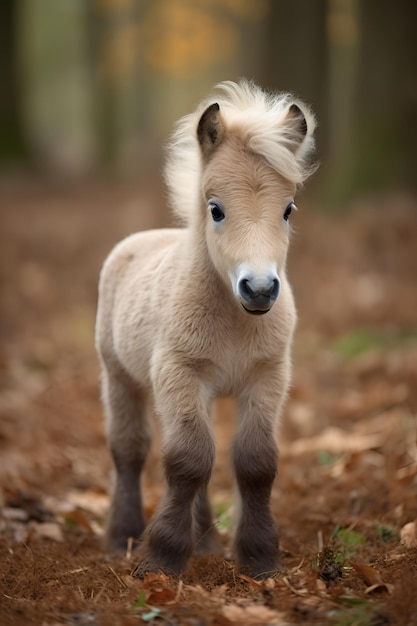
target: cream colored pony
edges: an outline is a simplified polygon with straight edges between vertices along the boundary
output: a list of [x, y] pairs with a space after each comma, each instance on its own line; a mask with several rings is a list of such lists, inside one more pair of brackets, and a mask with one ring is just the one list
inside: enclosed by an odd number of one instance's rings
[[[290, 380], [290, 348], [297, 315], [286, 273], [286, 261], [290, 235], [289, 219], [297, 188], [312, 171], [307, 161], [313, 146], [314, 119], [307, 107], [287, 94], [267, 95], [254, 85], [243, 81], [221, 83], [218, 94], [180, 122], [170, 145], [166, 176], [174, 210], [185, 223], [184, 228], [156, 230], [134, 234], [117, 245], [104, 264], [100, 280], [97, 325], [97, 346], [102, 368], [102, 389], [109, 443], [117, 471], [108, 527], [108, 548], [123, 550], [129, 537], [140, 538], [138, 576], [155, 569], [174, 574], [182, 571], [194, 549], [211, 552], [216, 544], [207, 490], [216, 452], [210, 415], [213, 399], [229, 394], [237, 398], [238, 426], [232, 447], [240, 504], [234, 542], [235, 559], [253, 575], [263, 576], [278, 566], [278, 532], [269, 508], [270, 492], [277, 468], [276, 428]], [[150, 444], [148, 417], [153, 409], [160, 416], [163, 429], [163, 448], [167, 493], [146, 528], [138, 482]]]

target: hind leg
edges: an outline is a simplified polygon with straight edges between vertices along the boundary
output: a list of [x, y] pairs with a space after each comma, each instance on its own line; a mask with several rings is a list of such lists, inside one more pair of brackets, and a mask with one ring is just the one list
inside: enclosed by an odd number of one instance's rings
[[134, 382], [122, 371], [110, 371], [104, 368], [103, 375], [103, 401], [106, 413], [108, 442], [115, 466], [116, 473], [107, 528], [107, 545], [110, 550], [119, 551], [125, 551], [129, 537], [137, 540], [143, 533], [145, 524], [139, 480], [150, 445], [150, 430], [147, 417], [146, 396]]
[[213, 522], [211, 508], [206, 486], [201, 487], [195, 498], [193, 507], [194, 529], [194, 542], [195, 548], [194, 550], [196, 554], [210, 554], [219, 552], [219, 539]]

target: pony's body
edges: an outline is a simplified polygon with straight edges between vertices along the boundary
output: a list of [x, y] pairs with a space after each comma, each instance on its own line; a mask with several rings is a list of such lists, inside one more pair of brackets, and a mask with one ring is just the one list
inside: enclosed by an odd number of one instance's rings
[[[199, 255], [198, 249], [193, 256], [188, 230], [183, 229], [161, 229], [135, 234], [122, 241], [112, 252], [103, 269], [103, 279], [111, 286], [104, 297], [108, 299], [104, 307], [107, 313], [112, 312], [112, 316], [103, 321], [102, 354], [122, 367], [125, 372], [148, 392], [152, 394], [152, 371], [150, 364], [155, 362], [160, 352], [172, 363], [172, 359], [179, 358], [185, 366], [196, 368], [210, 398], [241, 393], [247, 383], [247, 375], [263, 362], [280, 362], [286, 354], [295, 323], [295, 310], [290, 286], [281, 273], [281, 290], [279, 300], [268, 316], [275, 318], [275, 324], [268, 318], [268, 333], [259, 331], [267, 321], [262, 318], [255, 320], [241, 314], [204, 258]], [[175, 294], [177, 280], [181, 280], [181, 290]], [[212, 304], [214, 297], [220, 308]], [[180, 272], [183, 264], [187, 273]], [[257, 332], [253, 332], [256, 322]]]
[[[117, 474], [108, 530], [109, 547], [123, 549], [129, 536], [141, 538], [139, 574], [158, 569], [176, 573], [183, 568], [194, 547], [210, 552], [216, 546], [206, 489], [214, 459], [214, 443], [210, 415], [213, 399], [230, 394], [237, 398], [238, 428], [233, 447], [234, 465], [241, 498], [241, 511], [235, 539], [236, 560], [259, 575], [277, 567], [278, 537], [268, 503], [277, 463], [276, 428], [290, 379], [290, 346], [296, 319], [294, 304], [285, 269], [289, 235], [284, 211], [290, 209], [297, 185], [307, 175], [303, 165], [313, 124], [312, 118], [287, 98], [268, 120], [272, 136], [275, 124], [281, 144], [281, 169], [267, 152], [271, 139], [259, 122], [261, 98], [266, 96], [251, 84], [225, 85], [229, 100], [208, 107], [204, 113], [187, 119], [179, 129], [168, 169], [168, 182], [179, 214], [187, 217], [187, 228], [148, 231], [128, 237], [113, 250], [102, 269], [97, 327], [97, 344], [103, 371], [103, 399], [108, 420], [108, 434]], [[163, 428], [165, 469], [168, 485], [167, 493], [146, 531], [138, 482], [150, 443], [148, 416], [153, 407], [160, 416]], [[185, 182], [189, 182], [180, 195], [179, 180]]]

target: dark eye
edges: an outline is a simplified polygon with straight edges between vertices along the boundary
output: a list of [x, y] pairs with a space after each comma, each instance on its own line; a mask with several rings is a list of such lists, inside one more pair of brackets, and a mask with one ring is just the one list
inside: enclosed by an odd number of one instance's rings
[[284, 213], [283, 218], [286, 221], [288, 221], [288, 219], [292, 211], [292, 210], [296, 208], [293, 202], [291, 202], [287, 207]]
[[217, 201], [210, 200], [209, 202], [209, 206], [211, 213], [213, 221], [218, 222], [224, 221], [225, 215], [223, 210]]

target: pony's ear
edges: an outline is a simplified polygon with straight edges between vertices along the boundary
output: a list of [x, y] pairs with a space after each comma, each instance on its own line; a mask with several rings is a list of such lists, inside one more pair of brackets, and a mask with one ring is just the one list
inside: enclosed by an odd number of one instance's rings
[[290, 105], [285, 122], [286, 128], [286, 133], [290, 142], [290, 149], [296, 154], [307, 135], [309, 129], [308, 128], [306, 117], [300, 107], [295, 103]]
[[202, 152], [205, 157], [208, 157], [221, 141], [224, 134], [224, 128], [219, 114], [220, 108], [218, 103], [214, 103], [207, 108], [201, 117], [197, 129], [197, 136]]

